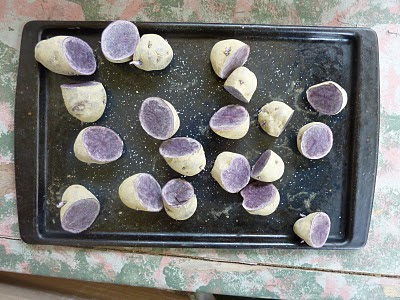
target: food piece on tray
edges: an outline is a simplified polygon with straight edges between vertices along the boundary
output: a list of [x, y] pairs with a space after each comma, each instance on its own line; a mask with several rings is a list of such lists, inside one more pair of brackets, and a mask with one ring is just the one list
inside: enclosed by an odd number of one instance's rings
[[103, 115], [106, 105], [107, 99], [106, 92], [102, 83], [94, 81], [81, 83], [73, 84], [65, 84], [61, 85], [61, 90], [65, 105], [69, 113], [74, 117], [78, 119], [83, 122], [94, 122], [98, 120]]
[[157, 212], [161, 211], [163, 206], [162, 201], [161, 192], [161, 188], [159, 184], [155, 178], [151, 175], [146, 173], [139, 173], [129, 177], [122, 182], [119, 188], [119, 196], [122, 202], [127, 206], [132, 209], [150, 212]]
[[177, 138], [172, 138], [165, 141], [160, 145], [159, 151], [161, 155], [172, 169], [181, 174], [187, 176], [193, 176], [201, 172], [205, 168], [206, 164], [206, 159], [204, 150], [201, 144], [196, 140], [191, 138], [185, 137], [175, 137]]
[[210, 58], [213, 69], [218, 76], [223, 79], [227, 78], [235, 69], [244, 65], [248, 58], [250, 50], [249, 46], [241, 41], [234, 39], [228, 39], [217, 42], [213, 47], [210, 54]]
[[264, 182], [273, 182], [281, 178], [284, 172], [285, 165], [281, 157], [272, 150], [266, 150], [260, 157], [256, 162], [252, 168], [251, 177], [257, 180]]
[[250, 118], [248, 113], [246, 109], [239, 105], [228, 105], [223, 107], [216, 112], [214, 114], [210, 120], [210, 126], [213, 131], [220, 136], [225, 138], [232, 139], [239, 139], [245, 136], [249, 130], [250, 122]]
[[308, 101], [313, 108], [320, 113], [326, 115], [333, 115], [337, 114], [346, 106], [348, 98], [347, 93], [340, 85], [332, 81], [327, 81], [319, 84], [314, 85], [307, 89], [306, 93]]
[[115, 161], [122, 155], [123, 149], [123, 141], [116, 132], [108, 128], [100, 126], [90, 126], [81, 130], [76, 139], [74, 146], [74, 153], [78, 160], [89, 164], [93, 163], [98, 164], [103, 164]]
[[245, 103], [249, 103], [257, 87], [257, 78], [255, 74], [246, 67], [239, 67], [232, 72], [224, 83], [224, 87], [226, 91], [239, 100]]
[[143, 101], [139, 114], [140, 123], [145, 132], [154, 138], [161, 140], [165, 140], [170, 138], [176, 133], [179, 128], [180, 124], [180, 120], [178, 115], [174, 107], [167, 101], [158, 97], [149, 97]]
[[139, 32], [136, 26], [131, 22], [123, 20], [118, 20], [111, 23], [106, 27], [102, 33], [101, 38], [101, 49], [106, 59], [114, 63], [123, 63], [131, 60], [134, 54], [140, 39]]
[[314, 212], [296, 221], [293, 228], [294, 232], [303, 240], [310, 246], [314, 248], [319, 248], [323, 246], [326, 242], [329, 235], [331, 224], [330, 218], [326, 213], [322, 212]]
[[333, 143], [333, 135], [331, 129], [326, 125], [322, 123], [318, 122], [312, 122], [305, 125], [299, 130], [297, 137], [297, 147], [301, 154], [307, 158], [312, 159], [318, 159], [322, 158], [327, 155], [330, 151], [332, 147]]
[[78, 38], [69, 36], [56, 36], [54, 37], [40, 41], [35, 48], [35, 59], [45, 67], [53, 72], [64, 75], [90, 75], [94, 73], [96, 69], [96, 61], [91, 47], [84, 41]]
[[280, 135], [286, 127], [292, 116], [294, 112], [294, 110], [284, 103], [280, 101], [272, 101], [262, 107], [260, 112], [258, 115], [258, 121], [261, 127], [265, 132], [274, 137], [279, 137]]
[[278, 206], [280, 201], [280, 197], [279, 192], [275, 186], [271, 183], [257, 182], [253, 182], [245, 187], [240, 193], [243, 198], [242, 206], [251, 214], [258, 215], [266, 216], [272, 214], [276, 210]]
[[97, 198], [87, 189], [84, 186], [75, 184], [68, 187], [63, 194], [61, 202], [57, 206], [60, 210], [60, 215], [61, 225], [64, 230], [73, 233], [79, 233], [89, 228], [93, 224], [99, 213], [100, 209], [100, 204]]
[[173, 50], [169, 44], [164, 38], [159, 35], [155, 34], [144, 34], [141, 38], [136, 50], [133, 60], [130, 64], [136, 65], [134, 66], [145, 71], [161, 70], [166, 68], [171, 62], [173, 57]]
[[217, 181], [224, 190], [230, 193], [237, 193], [245, 187], [248, 183], [250, 179], [250, 166], [248, 161], [243, 155], [235, 153], [229, 152], [221, 152], [217, 157], [211, 172], [212, 177]]
[[197, 206], [197, 198], [194, 192], [193, 186], [188, 182], [182, 179], [172, 179], [166, 183], [162, 189], [162, 197], [165, 209], [168, 215], [172, 218], [176, 220], [185, 220], [189, 218], [193, 215], [196, 210]]

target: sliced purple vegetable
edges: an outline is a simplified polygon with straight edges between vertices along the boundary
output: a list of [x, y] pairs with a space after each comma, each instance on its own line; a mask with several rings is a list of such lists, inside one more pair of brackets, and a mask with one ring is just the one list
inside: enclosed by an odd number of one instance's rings
[[94, 73], [96, 69], [96, 61], [92, 49], [87, 43], [80, 39], [75, 37], [69, 37], [64, 40], [65, 55], [71, 67], [79, 73], [83, 75], [90, 75]]
[[326, 242], [328, 238], [331, 226], [331, 222], [329, 217], [326, 213], [322, 212], [315, 212], [303, 217], [296, 221], [293, 228], [294, 232], [310, 246], [315, 248], [319, 248], [323, 246]]
[[242, 206], [251, 214], [266, 215], [273, 213], [276, 209], [279, 203], [280, 198], [279, 193], [275, 186], [273, 184], [261, 182], [255, 182], [246, 186], [240, 193], [243, 198]]
[[175, 137], [177, 138], [172, 138], [163, 142], [160, 146], [159, 150], [160, 154], [164, 157], [172, 158], [176, 158], [192, 154], [197, 152], [202, 149], [202, 145], [196, 140], [191, 138], [185, 137]]
[[164, 204], [165, 209], [168, 215], [172, 218], [178, 220], [185, 220], [191, 217], [194, 213], [197, 207], [197, 199], [194, 190], [193, 186], [188, 182], [182, 179], [171, 179], [162, 189], [162, 196]]
[[250, 119], [247, 110], [243, 107], [239, 105], [228, 105], [223, 107], [213, 114], [210, 120], [210, 128], [217, 134], [223, 137], [231, 139], [239, 139], [243, 137], [248, 131], [250, 123]]
[[73, 233], [79, 233], [89, 228], [93, 223], [97, 217], [100, 210], [100, 206], [98, 200], [91, 198], [78, 200], [68, 208], [65, 213], [61, 221], [62, 228], [67, 231]]
[[297, 144], [298, 148], [302, 155], [310, 159], [318, 159], [322, 158], [327, 155], [330, 151], [332, 147], [333, 143], [333, 135], [331, 129], [326, 125], [322, 123], [318, 122], [312, 122], [302, 127], [299, 131], [297, 138]]
[[314, 109], [322, 114], [329, 115], [334, 115], [338, 113], [346, 106], [347, 102], [347, 94], [345, 90], [341, 86], [336, 83], [331, 81], [327, 81], [310, 87], [306, 92], [307, 96], [307, 100]]
[[260, 157], [256, 162], [253, 167], [251, 173], [251, 177], [257, 180], [265, 182], [273, 182], [281, 178], [284, 172], [285, 165], [281, 157], [277, 154], [271, 150], [266, 150]]

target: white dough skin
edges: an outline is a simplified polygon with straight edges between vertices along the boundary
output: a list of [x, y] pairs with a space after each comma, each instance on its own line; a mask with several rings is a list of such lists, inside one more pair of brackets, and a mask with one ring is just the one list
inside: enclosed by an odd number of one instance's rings
[[[310, 214], [305, 217], [303, 217], [296, 221], [293, 227], [294, 232], [311, 247], [316, 248], [322, 247], [325, 243], [325, 242], [321, 245], [315, 245], [312, 240], [311, 237], [311, 231], [314, 219], [319, 215], [323, 215], [329, 219], [329, 217], [326, 213], [322, 212], [315, 212]], [[329, 221], [329, 227], [330, 225], [330, 219]]]
[[129, 63], [134, 65], [138, 68], [147, 71], [160, 70], [164, 69], [171, 63], [173, 56], [173, 50], [166, 40], [162, 37], [156, 34], [146, 34], [141, 37], [135, 53], [133, 57], [133, 62]]
[[78, 85], [61, 85], [61, 90], [65, 105], [69, 113], [74, 117], [83, 122], [94, 122], [98, 120], [103, 114], [106, 107], [107, 99], [106, 92], [102, 83], [93, 81], [88, 83], [84, 85], [76, 84]]
[[245, 103], [249, 103], [257, 87], [257, 78], [255, 74], [247, 68], [242, 66], [236, 69], [231, 73], [227, 79], [224, 84], [224, 88], [236, 98], [241, 101]]
[[[284, 163], [281, 157], [273, 151], [269, 150], [271, 154], [266, 164], [258, 174], [254, 174], [253, 171], [251, 177], [259, 181], [266, 182], [273, 182], [280, 179], [284, 173], [285, 167]], [[254, 167], [253, 165], [253, 169], [254, 171]]]
[[277, 137], [282, 133], [293, 114], [294, 110], [284, 103], [279, 101], [272, 101], [261, 108], [261, 110], [258, 116], [258, 121], [262, 129], [267, 133], [272, 136]]

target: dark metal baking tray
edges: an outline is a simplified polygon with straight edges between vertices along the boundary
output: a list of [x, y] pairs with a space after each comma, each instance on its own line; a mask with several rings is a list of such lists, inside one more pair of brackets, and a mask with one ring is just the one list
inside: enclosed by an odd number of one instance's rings
[[[379, 94], [378, 51], [376, 34], [371, 29], [250, 25], [167, 23], [136, 23], [141, 34], [158, 33], [168, 40], [175, 52], [172, 64], [163, 71], [145, 72], [126, 64], [112, 64], [105, 59], [100, 50], [100, 34], [109, 22], [72, 22], [34, 21], [26, 24], [22, 36], [16, 100], [15, 125], [15, 147], [17, 200], [21, 238], [28, 243], [76, 246], [135, 246], [251, 248], [256, 247], [307, 248], [291, 230], [300, 214], [322, 210], [329, 214], [332, 221], [332, 228], [325, 249], [359, 248], [365, 244], [368, 234], [376, 174], [379, 125]], [[163, 211], [159, 213], [138, 212], [125, 207], [118, 197], [118, 188], [123, 179], [138, 172], [151, 172], [161, 184], [179, 175], [170, 169], [158, 154], [159, 142], [145, 134], [138, 121], [138, 111], [143, 100], [150, 96], [159, 96], [171, 102], [180, 114], [181, 126], [176, 136], [190, 136], [203, 143], [208, 161], [206, 170], [197, 176], [187, 178], [194, 186], [199, 202], [195, 215], [187, 221], [174, 221]], [[269, 148], [280, 154], [286, 163], [285, 175], [276, 183], [281, 195], [281, 202], [276, 212], [268, 217], [250, 215], [241, 206], [240, 194], [230, 194], [222, 190], [209, 174], [217, 153], [228, 150], [246, 155], [252, 165], [264, 149]], [[217, 40], [235, 38], [242, 40], [252, 47], [246, 66], [258, 76], [258, 88], [250, 104], [243, 104], [251, 115], [251, 126], [248, 134], [241, 140], [229, 140], [218, 137], [208, 129], [209, 119], [215, 110], [225, 105], [239, 102], [223, 90], [223, 81], [213, 73], [209, 60], [210, 49]], [[118, 161], [105, 165], [88, 165], [76, 160], [72, 151], [75, 138], [80, 130], [91, 124], [83, 124], [69, 115], [63, 104], [60, 84], [96, 80], [104, 84], [108, 97], [106, 112], [96, 124], [114, 129], [125, 140], [125, 152]], [[49, 72], [34, 60], [34, 46], [38, 41], [57, 35], [71, 35], [84, 39], [94, 48], [99, 70], [92, 76], [68, 77]], [[101, 203], [100, 215], [90, 230], [76, 235], [61, 230], [57, 205], [65, 188], [76, 183], [84, 185], [97, 196]], [[305, 91], [309, 86], [326, 80], [332, 80], [342, 85], [349, 94], [349, 103], [342, 113], [331, 117], [320, 115], [311, 109], [305, 98]], [[311, 121], [325, 122], [333, 129], [334, 147], [328, 156], [320, 160], [309, 160], [301, 156], [296, 147], [296, 134], [300, 127]], [[289, 125], [279, 138], [270, 137], [257, 125], [257, 112], [263, 105], [272, 100], [282, 100], [296, 110]]]

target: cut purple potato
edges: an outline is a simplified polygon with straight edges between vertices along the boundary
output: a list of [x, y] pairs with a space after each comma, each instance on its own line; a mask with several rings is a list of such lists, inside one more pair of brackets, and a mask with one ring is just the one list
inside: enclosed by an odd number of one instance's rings
[[260, 215], [264, 216], [272, 214], [277, 208], [279, 204], [280, 200], [280, 196], [278, 191], [274, 185], [269, 183], [259, 182], [253, 182], [245, 187], [240, 193], [243, 198], [242, 206], [251, 214]]
[[77, 137], [74, 146], [74, 152], [76, 157], [81, 161], [86, 163], [105, 164], [116, 160], [122, 155], [123, 149], [123, 141], [116, 132], [108, 128], [100, 126], [91, 126], [82, 130]]
[[201, 172], [205, 167], [206, 163], [206, 159], [203, 147], [197, 140], [191, 138], [185, 137], [177, 137], [164, 141], [160, 146], [159, 151], [161, 155], [172, 169], [181, 174], [187, 176], [193, 176]]
[[145, 132], [154, 138], [161, 140], [165, 140], [170, 138], [176, 133], [179, 128], [180, 124], [180, 120], [178, 115], [174, 107], [167, 101], [163, 99], [156, 97], [149, 97], [143, 101], [139, 114], [140, 123]]
[[326, 115], [333, 115], [337, 114], [346, 106], [348, 98], [345, 90], [338, 84], [332, 81], [328, 81], [309, 87], [306, 92], [308, 101], [313, 108], [320, 113]]
[[257, 87], [257, 78], [255, 74], [245, 67], [239, 67], [232, 72], [227, 79], [224, 84], [224, 89], [237, 99], [245, 103], [249, 103]]
[[284, 167], [285, 169], [284, 163], [281, 157], [277, 154], [271, 150], [266, 150], [260, 157], [256, 162], [253, 167], [251, 173], [251, 177], [257, 180], [265, 182], [273, 182], [281, 178], [284, 172]]
[[78, 185], [71, 185], [64, 191], [60, 204], [56, 207], [61, 208], [60, 213], [61, 226], [66, 231], [73, 233], [79, 233], [89, 228], [98, 216], [100, 209], [100, 204], [97, 198], [88, 190], [84, 186]]
[[215, 72], [220, 78], [224, 79], [228, 77], [235, 69], [244, 65], [248, 58], [250, 50], [250, 47], [246, 44], [238, 40], [234, 39], [228, 39], [217, 42], [213, 47], [210, 54], [210, 58], [212, 66]]
[[329, 235], [331, 224], [330, 218], [326, 213], [322, 212], [316, 212], [308, 215], [296, 221], [293, 228], [294, 232], [310, 246], [314, 248], [319, 248], [323, 246], [326, 242]]
[[162, 189], [162, 197], [165, 209], [168, 215], [172, 218], [176, 220], [185, 220], [189, 218], [193, 215], [196, 210], [197, 206], [197, 198], [194, 192], [193, 186], [188, 182], [182, 179], [173, 179], [168, 181]]
[[160, 185], [152, 175], [145, 173], [139, 173], [129, 177], [123, 181], [119, 188], [119, 196], [121, 200], [124, 204], [130, 208], [137, 210], [152, 212], [158, 212], [162, 210], [163, 204], [162, 205], [161, 189]]
[[104, 87], [100, 82], [91, 81], [89, 82], [80, 83], [74, 84], [65, 84], [61, 85], [61, 90], [65, 105], [69, 113], [73, 116], [79, 120], [83, 122], [94, 122], [98, 120], [103, 114], [106, 106], [107, 98], [106, 93]]
[[258, 115], [258, 121], [261, 127], [264, 131], [270, 135], [275, 137], [279, 137], [280, 135], [286, 127], [290, 120], [294, 112], [294, 110], [284, 103], [280, 101], [272, 101], [262, 107], [260, 112]]
[[118, 20], [111, 23], [106, 27], [101, 36], [101, 48], [104, 55], [106, 59], [114, 63], [123, 63], [131, 60], [133, 56], [138, 45], [140, 39], [139, 32], [136, 26], [131, 22], [122, 20]]
[[331, 129], [326, 125], [322, 123], [318, 122], [313, 122], [308, 124], [307, 124], [300, 129], [297, 136], [297, 146], [301, 154], [307, 158], [312, 159], [318, 159], [322, 158], [327, 155], [330, 151], [332, 147], [333, 143], [333, 135]]
[[35, 48], [35, 59], [45, 67], [53, 72], [64, 75], [90, 75], [94, 73], [96, 69], [96, 61], [91, 47], [85, 42], [79, 38], [68, 36], [57, 36], [55, 37], [40, 41]]
[[248, 161], [243, 155], [235, 153], [229, 152], [221, 152], [217, 157], [211, 172], [212, 177], [218, 182], [223, 189], [230, 193], [237, 193], [247, 185], [250, 179], [250, 166]]
[[249, 130], [250, 122], [250, 118], [248, 113], [246, 109], [239, 105], [228, 105], [223, 107], [216, 112], [214, 114], [210, 120], [210, 128], [217, 134], [222, 137], [230, 139], [239, 139], [245, 136]]

